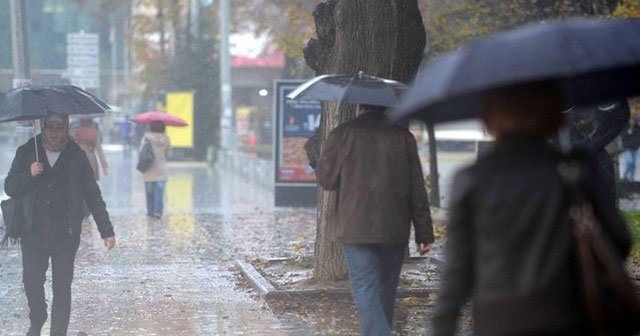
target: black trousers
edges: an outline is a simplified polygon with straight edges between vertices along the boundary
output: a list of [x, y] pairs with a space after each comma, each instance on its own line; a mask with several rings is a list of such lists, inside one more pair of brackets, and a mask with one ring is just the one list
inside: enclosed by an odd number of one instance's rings
[[73, 277], [75, 256], [79, 245], [79, 237], [74, 237], [68, 242], [50, 247], [43, 247], [24, 241], [22, 243], [23, 283], [29, 307], [30, 329], [30, 335], [40, 335], [40, 330], [47, 319], [47, 305], [45, 299], [44, 284], [46, 280], [46, 272], [49, 266], [49, 259], [51, 259], [52, 269], [52, 289], [53, 295], [51, 313], [51, 331], [50, 335], [54, 336], [62, 335], [66, 336], [70, 317], [71, 301], [71, 285]]

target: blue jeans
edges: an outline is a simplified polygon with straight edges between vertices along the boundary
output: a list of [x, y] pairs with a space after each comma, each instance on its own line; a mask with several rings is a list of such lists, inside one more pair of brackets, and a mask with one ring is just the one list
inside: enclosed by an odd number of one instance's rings
[[405, 254], [406, 244], [344, 244], [344, 249], [347, 265], [352, 295], [359, 315], [361, 335], [367, 336], [378, 335], [390, 335], [393, 325], [393, 317], [396, 295], [400, 273]]
[[161, 217], [163, 213], [163, 203], [164, 193], [165, 181], [156, 181], [154, 182], [145, 182], [146, 199], [147, 207], [147, 215], [150, 216]]
[[632, 181], [635, 179], [636, 161], [636, 151], [632, 150], [626, 150], [624, 151], [625, 163], [625, 168], [623, 176], [623, 178], [627, 180]]

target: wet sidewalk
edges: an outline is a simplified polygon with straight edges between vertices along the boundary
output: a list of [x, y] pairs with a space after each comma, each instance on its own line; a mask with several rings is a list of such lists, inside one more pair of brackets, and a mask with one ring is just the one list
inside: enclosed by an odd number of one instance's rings
[[[357, 317], [350, 297], [292, 300], [266, 303], [235, 268], [234, 260], [308, 258], [313, 256], [316, 209], [273, 208], [273, 192], [264, 181], [252, 181], [236, 170], [225, 168], [212, 168], [203, 163], [175, 162], [170, 163], [170, 177], [166, 187], [165, 214], [162, 220], [146, 218], [144, 187], [141, 175], [133, 168], [135, 157], [124, 157], [118, 146], [108, 146], [106, 152], [111, 172], [100, 182], [115, 228], [118, 244], [114, 250], [106, 252], [92, 219], [83, 225], [84, 231], [77, 257], [73, 289], [73, 304], [69, 335], [354, 335], [358, 334]], [[22, 335], [28, 327], [28, 313], [21, 282], [21, 258], [19, 248], [0, 249], [0, 335]], [[421, 335], [429, 333], [428, 321], [433, 300], [400, 299], [396, 324], [397, 335]], [[0, 163], [0, 172], [7, 172], [14, 149], [0, 147], [0, 156], [10, 158]], [[49, 270], [46, 296], [51, 297]]]
[[[172, 163], [166, 190], [166, 213], [162, 220], [147, 219], [145, 215], [144, 186], [140, 175], [132, 168], [133, 158], [124, 158], [120, 151], [114, 150], [107, 153], [111, 173], [101, 183], [118, 239], [118, 247], [107, 253], [93, 222], [83, 224], [84, 231], [77, 257], [73, 289], [73, 304], [69, 335], [83, 332], [89, 335], [294, 335], [315, 333], [306, 326], [290, 317], [282, 318], [275, 314], [249, 290], [237, 285], [239, 279], [232, 262], [234, 258], [286, 254], [297, 237], [303, 237], [313, 232], [314, 210], [274, 210], [269, 192], [263, 187], [250, 184], [231, 173], [213, 169], [202, 163]], [[21, 282], [21, 260], [19, 248], [0, 249], [0, 335], [22, 335], [28, 327], [28, 313]], [[50, 271], [48, 271], [47, 294], [50, 299]], [[270, 241], [269, 247], [260, 242]]]

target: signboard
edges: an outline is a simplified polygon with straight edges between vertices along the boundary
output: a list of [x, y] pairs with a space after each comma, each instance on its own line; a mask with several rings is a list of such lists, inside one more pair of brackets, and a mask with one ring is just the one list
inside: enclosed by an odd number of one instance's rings
[[87, 89], [98, 89], [100, 84], [99, 57], [99, 35], [91, 33], [69, 33], [67, 36], [67, 68], [66, 77], [70, 79], [71, 84]]
[[286, 96], [305, 81], [276, 81], [274, 90], [275, 94], [275, 109], [274, 136], [275, 154], [274, 161], [275, 167], [276, 205], [315, 205], [316, 193], [316, 178], [315, 171], [310, 167], [304, 146], [308, 139], [314, 135], [320, 124], [321, 110], [321, 105], [319, 101], [287, 100]]
[[166, 109], [167, 113], [182, 119], [187, 122], [188, 125], [184, 127], [167, 127], [166, 133], [170, 140], [172, 148], [193, 148], [193, 92], [168, 92], [166, 95]]

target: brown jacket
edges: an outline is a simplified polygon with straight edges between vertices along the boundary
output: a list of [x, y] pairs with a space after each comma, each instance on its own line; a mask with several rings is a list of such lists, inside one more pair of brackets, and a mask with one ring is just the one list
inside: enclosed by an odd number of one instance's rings
[[343, 243], [351, 244], [408, 243], [411, 221], [415, 230], [417, 243], [430, 243], [434, 240], [429, 205], [415, 140], [412, 134], [406, 129], [391, 123], [383, 112], [368, 112], [336, 128], [329, 136], [317, 165], [317, 174], [320, 185], [327, 190], [338, 190], [338, 199], [337, 217], [329, 231], [331, 239]]

